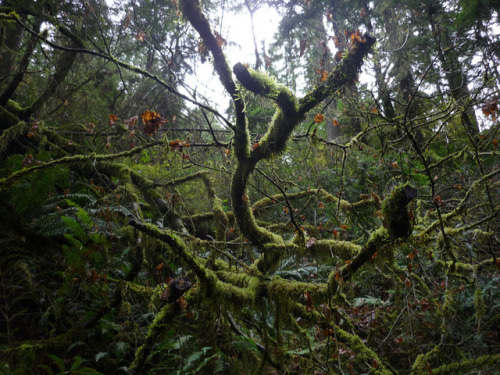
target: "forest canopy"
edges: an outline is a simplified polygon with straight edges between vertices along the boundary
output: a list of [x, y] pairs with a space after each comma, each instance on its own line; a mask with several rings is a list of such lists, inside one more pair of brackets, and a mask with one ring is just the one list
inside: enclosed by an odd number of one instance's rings
[[[500, 167], [498, 158], [500, 69], [500, 8], [497, 0], [406, 1], [324, 0], [233, 0], [55, 1], [3, 0], [0, 11], [0, 374], [500, 374]], [[249, 61], [234, 61], [238, 33], [251, 36]], [[265, 13], [274, 15], [274, 35], [259, 39]], [[249, 28], [234, 22], [242, 16], [249, 20]]]

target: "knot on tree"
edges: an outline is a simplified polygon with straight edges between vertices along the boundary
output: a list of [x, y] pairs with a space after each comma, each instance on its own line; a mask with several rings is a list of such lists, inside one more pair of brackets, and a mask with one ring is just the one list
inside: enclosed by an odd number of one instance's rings
[[187, 292], [192, 286], [191, 281], [185, 276], [181, 275], [170, 282], [169, 287], [164, 291], [160, 297], [161, 299], [165, 300], [170, 303], [174, 302]]
[[417, 190], [407, 184], [401, 184], [394, 189], [389, 196], [384, 200], [382, 205], [383, 225], [387, 230], [391, 238], [395, 239], [400, 238], [405, 238], [409, 236], [412, 230], [410, 219], [407, 206], [417, 195]]

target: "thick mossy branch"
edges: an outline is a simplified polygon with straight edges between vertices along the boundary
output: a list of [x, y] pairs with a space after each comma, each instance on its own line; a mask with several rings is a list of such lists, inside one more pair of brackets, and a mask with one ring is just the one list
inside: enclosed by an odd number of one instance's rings
[[33, 362], [37, 356], [48, 353], [66, 353], [69, 347], [76, 342], [83, 341], [85, 340], [85, 329], [80, 326], [77, 326], [60, 335], [39, 340], [25, 342], [16, 347], [1, 351], [2, 359], [12, 363], [19, 363], [24, 362], [24, 364], [29, 365], [28, 360], [29, 359], [33, 358]]
[[2, 110], [3, 112], [4, 108], [0, 106], [0, 122], [6, 125], [7, 127], [0, 136], [0, 154], [6, 151], [13, 141], [17, 139], [22, 135], [26, 134], [30, 128], [28, 124], [20, 121], [14, 118], [14, 123], [10, 124], [9, 120], [3, 122]]
[[93, 153], [86, 155], [81, 155], [81, 154], [64, 157], [59, 159], [53, 160], [28, 168], [24, 168], [11, 174], [7, 177], [0, 179], [0, 185], [4, 185], [16, 180], [17, 179], [31, 173], [54, 166], [59, 165], [79, 163], [91, 163], [103, 161], [107, 161], [127, 157], [142, 152], [142, 150], [159, 145], [165, 144], [168, 142], [163, 140], [149, 143], [142, 146], [139, 146], [127, 151], [124, 151], [119, 153], [106, 155]]
[[236, 126], [230, 126], [234, 131], [234, 150], [236, 158], [240, 162], [245, 162], [249, 155], [250, 140], [247, 127], [247, 121], [245, 113], [245, 105], [240, 96], [239, 90], [233, 80], [231, 71], [220, 45], [212, 32], [208, 21], [202, 11], [198, 0], [179, 0], [179, 7], [183, 14], [198, 32], [205, 45], [212, 54], [214, 59], [214, 67], [224, 87], [233, 100], [236, 120]]
[[233, 71], [240, 83], [248, 90], [256, 94], [275, 100], [277, 100], [278, 94], [280, 91], [280, 85], [278, 85], [275, 79], [266, 74], [246, 67], [242, 63], [238, 63], [233, 66]]
[[303, 120], [297, 116], [297, 99], [287, 88], [282, 86], [278, 95], [277, 102], [279, 107], [276, 112], [268, 128], [268, 130], [259, 143], [260, 146], [254, 149], [251, 153], [251, 160], [255, 163], [263, 159], [267, 159], [274, 155], [278, 155], [285, 151], [287, 142], [296, 126]]
[[[154, 344], [160, 339], [162, 334], [169, 325], [173, 318], [181, 312], [181, 306], [175, 301], [174, 301], [161, 308], [161, 309], [156, 315], [153, 321], [149, 326], [148, 332], [146, 336], [144, 344], [138, 347], [135, 353], [135, 357], [129, 368], [129, 374], [142, 374], [144, 366]], [[194, 298], [194, 295], [190, 290], [185, 296], [187, 303], [191, 303]]]
[[[9, 110], [3, 106], [0, 106], [0, 131], [2, 132], [2, 136], [4, 136], [5, 131], [10, 128], [18, 124], [22, 126], [26, 124], [23, 122], [15, 115]], [[2, 142], [2, 146], [4, 144], [3, 140]]]
[[235, 218], [242, 233], [257, 246], [261, 246], [267, 243], [279, 244], [283, 242], [282, 238], [272, 233], [257, 225], [249, 203], [246, 188], [246, 186], [250, 172], [250, 166], [247, 164], [242, 164], [238, 163], [237, 167], [233, 176], [231, 187], [231, 196]]
[[212, 32], [209, 23], [201, 9], [200, 4], [198, 0], [180, 0], [178, 3], [182, 13], [189, 21], [200, 35], [204, 43], [214, 57], [214, 67], [223, 85], [228, 93], [235, 99], [237, 94], [236, 86], [232, 78], [231, 71], [220, 46], [216, 38]]
[[[462, 213], [465, 209], [467, 203], [471, 197], [473, 193], [479, 185], [489, 180], [495, 176], [500, 173], [500, 169], [494, 169], [493, 171], [483, 176], [477, 180], [473, 182], [463, 198], [458, 204], [452, 211], [442, 215], [441, 216], [442, 221], [445, 225], [448, 221]], [[436, 220], [431, 224], [423, 231], [418, 234], [419, 237], [424, 237], [430, 233], [434, 230], [439, 227], [440, 223], [439, 220]]]
[[374, 256], [377, 251], [390, 242], [390, 238], [387, 231], [384, 227], [380, 227], [373, 233], [367, 243], [363, 247], [361, 251], [350, 262], [339, 269], [331, 272], [328, 282], [330, 289], [334, 292], [337, 286], [347, 280], [362, 266], [367, 262], [373, 259]]
[[365, 344], [360, 336], [351, 333], [339, 327], [338, 325], [325, 322], [325, 317], [315, 309], [311, 311], [306, 309], [306, 307], [296, 302], [290, 302], [290, 308], [295, 316], [299, 316], [305, 320], [313, 322], [318, 325], [328, 328], [332, 327], [335, 334], [335, 338], [340, 342], [344, 343], [349, 349], [355, 353], [353, 360], [358, 363], [373, 366], [376, 364], [376, 368], [372, 367], [371, 373], [375, 374], [392, 375], [394, 374], [383, 362], [379, 356], [370, 348]]
[[299, 115], [304, 115], [322, 102], [325, 98], [334, 94], [336, 90], [357, 79], [358, 74], [362, 66], [364, 57], [368, 54], [376, 39], [368, 34], [364, 34], [364, 38], [367, 42], [363, 43], [357, 42], [342, 61], [329, 75], [326, 81], [316, 87], [299, 100]]
[[430, 367], [428, 363], [429, 360], [435, 355], [439, 352], [439, 346], [436, 345], [434, 348], [426, 353], [418, 355], [413, 364], [411, 371], [412, 374], [426, 374], [430, 373], [428, 369]]
[[344, 241], [338, 240], [331, 239], [327, 240], [318, 240], [311, 245], [308, 250], [313, 257], [320, 256], [337, 257], [343, 260], [351, 259], [353, 257], [361, 251], [362, 247], [352, 242], [348, 241]]
[[[380, 198], [375, 195], [369, 198], [359, 200], [359, 201], [351, 203], [329, 193], [323, 189], [319, 188], [320, 189], [310, 189], [294, 193], [287, 194], [287, 198], [290, 200], [296, 200], [307, 197], [315, 196], [319, 199], [335, 204], [336, 208], [338, 205], [342, 211], [346, 213], [354, 212], [358, 209], [364, 207], [371, 207], [369, 206], [379, 207], [381, 204]], [[256, 211], [267, 209], [275, 206], [277, 202], [281, 202], [283, 199], [283, 194], [276, 194], [269, 197], [263, 198], [253, 204], [252, 209]]]
[[[212, 208], [214, 216], [214, 222], [216, 230], [216, 241], [226, 242], [226, 234], [229, 227], [229, 221], [227, 216], [223, 208], [222, 201], [221, 199], [217, 197], [214, 184], [210, 176], [206, 173], [200, 173], [199, 177], [202, 179], [204, 183], [207, 190], [208, 197], [210, 201]], [[215, 256], [215, 253], [212, 254]]]
[[[485, 367], [492, 368], [500, 368], [500, 354], [488, 354], [469, 360], [465, 360], [442, 365], [436, 368], [432, 369], [432, 374], [437, 375], [455, 375], [467, 373], [471, 373], [471, 370], [478, 369]], [[431, 373], [427, 371], [422, 373], [426, 374]]]
[[384, 226], [377, 229], [371, 236], [360, 252], [350, 262], [339, 269], [331, 272], [328, 283], [332, 291], [335, 291], [337, 286], [347, 280], [363, 265], [374, 258], [375, 253], [379, 251], [384, 250], [383, 256], [390, 261], [392, 257], [393, 248], [386, 248], [389, 243], [393, 240], [402, 237], [407, 237], [411, 229], [407, 206], [409, 202], [416, 197], [416, 190], [406, 185], [398, 185], [392, 192], [382, 203], [382, 210], [385, 216], [384, 222]]
[[355, 360], [360, 363], [368, 363], [372, 366], [376, 363], [378, 367], [373, 368], [373, 373], [384, 375], [392, 375], [393, 373], [384, 365], [382, 361], [379, 357], [374, 351], [364, 344], [361, 338], [357, 335], [352, 334], [346, 331], [335, 325], [334, 326], [334, 330], [339, 341], [344, 342], [355, 354]]
[[211, 288], [214, 288], [216, 279], [214, 274], [211, 271], [207, 270], [195, 260], [194, 256], [188, 251], [185, 243], [180, 237], [172, 233], [167, 233], [162, 231], [154, 225], [146, 223], [142, 223], [132, 219], [128, 224], [140, 231], [160, 240], [168, 245], [176, 255], [180, 257], [196, 275], [199, 279], [209, 283]]
[[199, 178], [205, 181], [205, 176], [209, 174], [209, 172], [207, 171], [198, 171], [198, 172], [188, 175], [174, 179], [170, 180], [163, 184], [158, 184], [158, 186], [174, 186], [182, 184]]
[[180, 237], [172, 233], [166, 233], [155, 226], [151, 224], [142, 223], [132, 219], [129, 224], [140, 231], [160, 240], [168, 245], [173, 252], [182, 259], [189, 268], [198, 278], [207, 295], [215, 298], [219, 297], [237, 306], [244, 304], [253, 304], [256, 297], [256, 291], [248, 288], [240, 288], [230, 284], [220, 281], [214, 272], [206, 268], [189, 252], [185, 243]]
[[294, 129], [303, 118], [297, 115], [298, 102], [296, 97], [289, 89], [282, 85], [277, 83], [275, 79], [263, 73], [247, 68], [242, 64], [238, 63], [233, 67], [233, 71], [239, 80], [245, 88], [259, 95], [272, 99], [277, 103], [278, 107], [266, 133], [259, 143], [259, 147], [255, 148], [251, 153], [251, 158], [250, 162], [255, 164], [260, 160], [268, 158], [273, 155], [278, 154], [284, 151], [286, 147], [286, 143]]

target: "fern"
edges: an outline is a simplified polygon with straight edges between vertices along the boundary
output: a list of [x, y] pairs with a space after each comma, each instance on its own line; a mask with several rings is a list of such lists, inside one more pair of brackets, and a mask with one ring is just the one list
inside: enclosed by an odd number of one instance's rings
[[12, 204], [20, 214], [26, 215], [31, 218], [35, 217], [39, 207], [44, 203], [49, 195], [54, 193], [55, 186], [68, 186], [69, 170], [64, 167], [58, 166], [42, 171], [36, 172], [20, 180], [10, 191]]

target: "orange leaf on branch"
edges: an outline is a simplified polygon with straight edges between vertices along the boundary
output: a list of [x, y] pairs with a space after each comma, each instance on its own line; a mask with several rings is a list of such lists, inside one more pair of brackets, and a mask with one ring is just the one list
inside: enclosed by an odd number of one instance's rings
[[185, 310], [187, 308], [188, 304], [184, 296], [181, 296], [177, 301], [178, 304], [181, 310]]
[[136, 33], [135, 38], [141, 42], [144, 42], [145, 36], [146, 38], [146, 33], [144, 31], [140, 30]]
[[307, 47], [309, 43], [308, 42], [306, 39], [302, 39], [300, 42], [300, 46], [299, 57], [302, 57], [304, 54], [305, 50]]
[[110, 127], [114, 125], [118, 120], [117, 116], [113, 114], [110, 114], [109, 117], [109, 125]]
[[214, 35], [215, 33], [217, 43], [219, 47], [221, 47], [227, 43], [227, 42], [218, 32], [214, 30]]
[[314, 119], [315, 123], [320, 123], [324, 121], [324, 116], [320, 113], [318, 113], [315, 117]]
[[405, 287], [409, 288], [410, 286], [411, 288], [412, 283], [410, 279], [409, 278], [405, 278], [404, 283]]
[[154, 134], [160, 127], [162, 125], [167, 122], [169, 121], [167, 120], [162, 118], [160, 114], [154, 111], [148, 111], [150, 110], [143, 112], [141, 115], [142, 120], [145, 126], [144, 131], [146, 135], [150, 136]]
[[179, 140], [175, 140], [177, 141], [171, 141], [169, 144], [171, 151], [176, 151], [181, 149], [182, 148], [180, 144], [182, 142]]
[[306, 300], [306, 310], [307, 312], [311, 312], [314, 310], [314, 306], [312, 297], [309, 292], [304, 292], [304, 296]]

